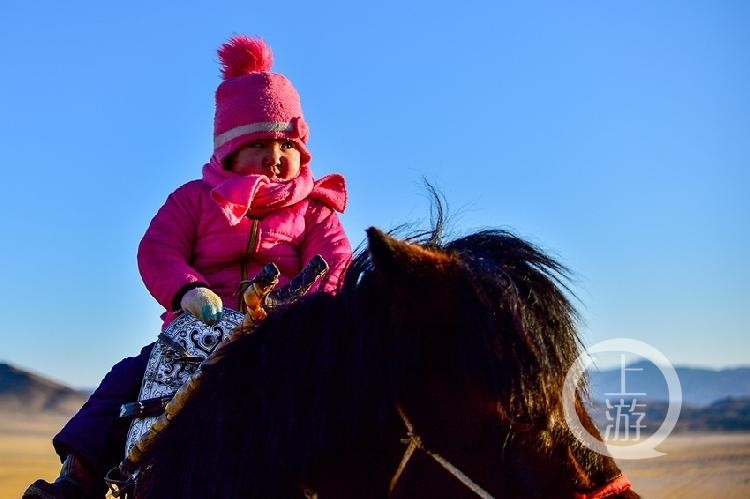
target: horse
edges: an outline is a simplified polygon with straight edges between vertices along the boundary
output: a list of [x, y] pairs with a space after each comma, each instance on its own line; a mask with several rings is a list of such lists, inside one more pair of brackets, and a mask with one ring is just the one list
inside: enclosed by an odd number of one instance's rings
[[[223, 347], [221, 361], [205, 367], [202, 381], [178, 416], [173, 419], [145, 458], [134, 489], [135, 498], [370, 498], [569, 497], [580, 498], [639, 498], [610, 456], [598, 454], [579, 442], [563, 418], [562, 393], [565, 375], [582, 350], [568, 270], [537, 247], [505, 230], [483, 230], [442, 243], [440, 225], [418, 237], [400, 239], [371, 227], [367, 232], [367, 245], [354, 258], [336, 294], [315, 293], [273, 310], [259, 326]], [[575, 392], [576, 413], [589, 434], [600, 435], [585, 408], [587, 389], [584, 379]]]

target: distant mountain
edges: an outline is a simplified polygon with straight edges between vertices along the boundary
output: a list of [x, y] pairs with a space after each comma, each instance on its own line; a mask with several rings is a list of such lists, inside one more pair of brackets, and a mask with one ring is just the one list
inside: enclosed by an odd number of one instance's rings
[[[697, 408], [689, 407], [683, 407], [676, 426], [676, 430], [689, 430], [693, 431], [714, 430], [730, 431], [741, 430], [745, 431], [750, 430], [750, 398], [727, 398], [713, 402], [710, 406]], [[666, 403], [662, 403], [663, 411], [666, 416]]]
[[27, 414], [72, 414], [87, 400], [88, 394], [60, 384], [44, 377], [24, 371], [8, 364], [0, 363], [0, 411]]
[[[714, 402], [708, 406], [698, 407], [687, 405], [682, 406], [674, 431], [750, 431], [750, 398], [726, 398]], [[637, 412], [645, 414], [639, 423], [643, 425], [641, 432], [646, 434], [653, 433], [661, 426], [666, 416], [669, 403], [662, 401], [649, 401], [636, 408]], [[604, 402], [595, 402], [591, 411], [592, 416], [598, 428], [604, 433], [608, 425], [613, 426], [617, 417], [616, 409], [608, 409]], [[637, 423], [635, 416], [631, 414], [627, 424], [633, 425]], [[626, 408], [621, 414], [628, 415], [630, 411]], [[625, 420], [621, 419], [619, 423], [624, 424]]]
[[[705, 406], [722, 399], [750, 397], [750, 367], [746, 367], [718, 370], [684, 367], [675, 367], [681, 385], [683, 404], [696, 407]], [[645, 361], [626, 366], [629, 371], [625, 371], [625, 392], [646, 394], [638, 396], [639, 400], [668, 401], [669, 397], [667, 384], [661, 371], [651, 362]], [[620, 368], [590, 372], [592, 397], [596, 400], [613, 399], [617, 396], [605, 394], [616, 394], [623, 391]]]
[[[682, 394], [682, 405], [675, 431], [750, 431], [750, 367], [715, 370], [685, 367], [675, 367]], [[612, 426], [617, 418], [617, 405], [620, 405], [621, 417], [630, 417], [630, 424], [634, 424], [637, 413], [644, 413], [642, 423], [646, 426], [641, 431], [647, 435], [660, 427], [667, 413], [669, 397], [669, 390], [664, 376], [657, 366], [647, 360], [633, 364], [627, 365], [624, 374], [620, 368], [590, 371], [592, 406], [592, 415], [600, 429], [604, 431], [608, 425]], [[638, 406], [631, 405], [634, 400]]]

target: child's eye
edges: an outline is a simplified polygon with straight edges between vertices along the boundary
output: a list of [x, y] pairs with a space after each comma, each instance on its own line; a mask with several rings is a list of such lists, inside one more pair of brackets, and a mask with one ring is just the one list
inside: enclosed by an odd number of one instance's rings
[[249, 144], [249, 147], [254, 148], [262, 148], [264, 147], [264, 143], [262, 142], [253, 142]]
[[284, 149], [291, 149], [295, 147], [294, 143], [290, 141], [284, 141], [281, 146], [283, 150]]

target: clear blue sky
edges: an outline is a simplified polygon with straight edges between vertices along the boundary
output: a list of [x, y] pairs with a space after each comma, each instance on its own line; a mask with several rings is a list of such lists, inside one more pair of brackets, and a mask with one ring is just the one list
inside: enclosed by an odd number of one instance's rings
[[487, 227], [508, 227], [551, 251], [576, 272], [587, 343], [624, 336], [649, 342], [675, 363], [717, 367], [750, 363], [750, 292], [750, 2], [733, 1], [402, 2], [203, 2], [64, 2], [44, 0], [0, 4], [0, 139], [4, 176], [0, 198], [0, 336], [0, 358], [77, 386], [95, 386], [112, 364], [157, 336], [160, 308], [142, 285], [136, 266], [136, 247], [152, 216], [174, 188], [198, 175], [212, 148], [213, 92], [220, 79], [215, 50], [230, 34], [262, 35], [276, 51], [276, 70], [287, 75], [300, 91], [310, 128], [314, 170], [318, 176], [338, 170], [349, 178], [350, 206], [343, 219], [352, 240], [359, 243], [367, 226], [391, 227], [401, 222], [428, 220], [428, 203], [420, 178], [426, 177], [443, 191], [452, 209], [455, 232]]

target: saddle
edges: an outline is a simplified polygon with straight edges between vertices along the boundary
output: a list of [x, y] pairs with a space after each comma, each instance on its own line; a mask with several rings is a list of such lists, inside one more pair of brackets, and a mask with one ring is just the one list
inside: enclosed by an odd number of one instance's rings
[[164, 332], [160, 333], [149, 358], [143, 379], [138, 401], [122, 404], [120, 412], [120, 418], [132, 418], [126, 441], [125, 456], [129, 455], [134, 445], [151, 427], [178, 390], [198, 371], [200, 365], [221, 343], [225, 341], [233, 330], [243, 323], [244, 315], [237, 311], [225, 308], [220, 322], [212, 326], [208, 326], [188, 313], [182, 313]]

